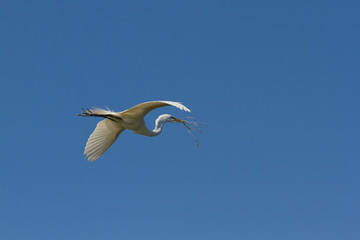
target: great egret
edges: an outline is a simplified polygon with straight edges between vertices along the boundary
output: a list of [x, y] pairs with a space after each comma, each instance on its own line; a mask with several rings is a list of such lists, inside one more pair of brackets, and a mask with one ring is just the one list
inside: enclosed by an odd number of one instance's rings
[[121, 133], [126, 129], [132, 130], [134, 133], [151, 137], [159, 135], [161, 133], [163, 125], [167, 122], [179, 122], [185, 125], [185, 121], [178, 119], [168, 114], [161, 115], [156, 119], [154, 130], [149, 130], [146, 126], [144, 118], [149, 112], [157, 108], [167, 106], [173, 106], [185, 111], [190, 112], [190, 110], [179, 102], [165, 101], [152, 101], [150, 102], [145, 102], [137, 105], [127, 110], [120, 112], [113, 112], [113, 111], [96, 108], [89, 110], [83, 109], [83, 112], [78, 116], [89, 117], [101, 117], [106, 119], [99, 122], [87, 141], [84, 153], [87, 159], [92, 162], [99, 158], [115, 141]]

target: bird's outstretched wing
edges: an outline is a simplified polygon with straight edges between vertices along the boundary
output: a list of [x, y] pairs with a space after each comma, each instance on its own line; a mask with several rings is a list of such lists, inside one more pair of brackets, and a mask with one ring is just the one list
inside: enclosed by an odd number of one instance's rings
[[126, 113], [133, 114], [138, 116], [139, 117], [143, 117], [151, 111], [157, 108], [167, 106], [173, 106], [185, 111], [190, 112], [190, 110], [179, 102], [165, 101], [153, 101], [149, 102], [145, 102], [137, 105], [123, 112]]
[[103, 154], [115, 141], [118, 137], [121, 132], [125, 130], [121, 125], [109, 119], [106, 119], [99, 122], [93, 132], [90, 136], [86, 144], [84, 154], [89, 161], [93, 162]]

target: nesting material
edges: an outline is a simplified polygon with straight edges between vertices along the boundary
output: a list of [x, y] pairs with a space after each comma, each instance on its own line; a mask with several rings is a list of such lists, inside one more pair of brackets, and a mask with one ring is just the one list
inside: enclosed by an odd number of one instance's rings
[[194, 119], [195, 118], [189, 117], [187, 117], [183, 119], [182, 118], [181, 122], [190, 135], [194, 138], [196, 142], [196, 146], [199, 147], [199, 142], [197, 136], [196, 138], [196, 134], [198, 134], [202, 132], [202, 128], [203, 126], [207, 126], [207, 123], [203, 122], [199, 122]]

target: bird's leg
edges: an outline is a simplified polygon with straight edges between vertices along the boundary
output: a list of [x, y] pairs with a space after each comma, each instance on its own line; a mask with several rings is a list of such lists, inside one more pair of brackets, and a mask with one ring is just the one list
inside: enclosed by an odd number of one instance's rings
[[87, 117], [101, 117], [106, 118], [110, 120], [115, 121], [114, 119], [122, 120], [122, 118], [117, 116], [114, 116], [110, 114], [96, 114], [91, 111], [92, 110], [86, 109], [86, 110], [82, 108], [83, 112], [80, 114], [78, 114], [78, 116]]

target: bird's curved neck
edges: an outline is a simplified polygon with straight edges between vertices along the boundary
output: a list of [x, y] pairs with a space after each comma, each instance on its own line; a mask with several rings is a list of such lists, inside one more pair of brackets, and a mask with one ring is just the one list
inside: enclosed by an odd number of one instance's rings
[[159, 118], [157, 120], [156, 118], [155, 124], [155, 128], [151, 131], [149, 132], [151, 132], [151, 136], [155, 136], [159, 135], [162, 131], [162, 129], [164, 125], [167, 122], [165, 121], [164, 121]]
[[163, 126], [166, 122], [166, 120], [160, 116], [156, 119], [155, 124], [155, 128], [152, 130], [148, 129], [144, 124], [144, 127], [137, 131], [135, 131], [135, 133], [151, 137], [159, 135], [162, 131]]

